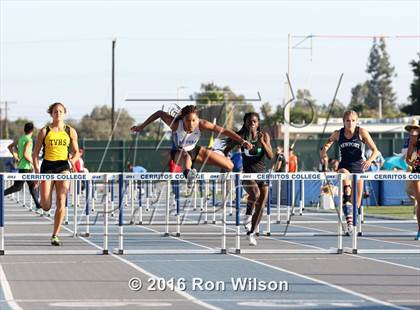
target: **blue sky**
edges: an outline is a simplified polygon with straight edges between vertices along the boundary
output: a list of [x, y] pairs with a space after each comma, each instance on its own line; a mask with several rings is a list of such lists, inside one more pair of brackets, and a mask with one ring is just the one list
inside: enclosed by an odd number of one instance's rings
[[[0, 0], [0, 53], [0, 100], [17, 102], [10, 105], [9, 118], [25, 117], [34, 120], [38, 126], [49, 120], [45, 111], [50, 102], [61, 101], [69, 108], [69, 117], [79, 119], [97, 105], [111, 103], [111, 41], [117, 37], [116, 62], [116, 107], [124, 106], [138, 122], [162, 105], [158, 103], [127, 103], [123, 100], [128, 97], [177, 97], [184, 97], [198, 91], [202, 82], [213, 82], [221, 86], [229, 86], [236, 92], [253, 98], [259, 90], [264, 101], [268, 101], [274, 106], [281, 103], [285, 92], [284, 82], [287, 69], [287, 37], [289, 33], [293, 35], [420, 35], [420, 1], [59, 1], [8, 1]], [[294, 89], [309, 88], [320, 104], [331, 101], [340, 72], [345, 74], [338, 98], [345, 103], [349, 101], [351, 87], [367, 79], [365, 68], [372, 39], [335, 39], [315, 38], [312, 42], [312, 56], [309, 50], [292, 50], [291, 72]], [[386, 40], [391, 60], [397, 74], [393, 83], [399, 103], [406, 102], [413, 76], [409, 63], [420, 50], [420, 39], [402, 39], [390, 38]], [[308, 46], [309, 40], [302, 46]]]

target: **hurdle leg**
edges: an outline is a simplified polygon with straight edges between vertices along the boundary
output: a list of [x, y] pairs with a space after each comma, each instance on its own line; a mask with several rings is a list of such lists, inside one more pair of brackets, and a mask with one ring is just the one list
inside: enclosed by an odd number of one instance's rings
[[[267, 208], [267, 228], [266, 235], [269, 236], [271, 235], [271, 204], [272, 190], [271, 185], [272, 185], [270, 180], [268, 180], [268, 191]], [[259, 224], [258, 226], [258, 233], [259, 231]]]
[[193, 194], [193, 210], [195, 211], [197, 207], [197, 181], [195, 181], [193, 187], [194, 185]]
[[91, 180], [91, 189], [92, 197], [91, 195], [92, 206], [91, 211], [94, 212], [95, 212], [95, 208], [96, 194], [96, 185], [94, 180]]
[[228, 182], [229, 182], [230, 187], [229, 190], [230, 200], [229, 198], [230, 210], [229, 215], [232, 216], [233, 214], [233, 199], [234, 185], [234, 181], [231, 177]]
[[204, 218], [204, 224], [207, 224], [208, 222], [208, 202], [207, 198], [208, 194], [208, 183], [205, 179], [204, 183], [205, 187], [204, 188], [204, 213], [205, 211]]
[[304, 205], [304, 180], [301, 180], [300, 197], [300, 206], [299, 215], [301, 216], [303, 215]]
[[226, 178], [223, 178], [222, 181], [222, 190], [223, 202], [222, 200], [223, 206], [223, 215], [222, 233], [221, 250], [221, 254], [225, 254], [227, 253], [226, 246], [226, 229], [227, 231], [226, 222], [226, 214], [227, 200], [226, 193], [227, 195], [226, 187], [227, 183], [226, 182]]
[[281, 222], [281, 182], [280, 178], [277, 182], [277, 224], [280, 224]]
[[342, 198], [343, 191], [342, 174], [338, 174], [338, 198], [339, 196], [338, 203], [339, 214], [338, 221], [338, 241], [337, 253], [342, 255], [343, 251], [343, 228], [342, 224], [343, 214], [343, 202], [341, 196]]
[[240, 195], [240, 175], [236, 173], [235, 178], [236, 200], [235, 199], [236, 214], [236, 220], [235, 218], [236, 224], [236, 247], [235, 252], [236, 254], [240, 254], [241, 249], [240, 244]]
[[[143, 220], [143, 214], [142, 209], [143, 211], [142, 202], [142, 192], [141, 190], [142, 186], [142, 182], [140, 179], [138, 184], [139, 188], [138, 195], [139, 202], [138, 205], [139, 209], [138, 224], [141, 225]], [[168, 195], [166, 196], [169, 196], [169, 192]]]
[[4, 175], [2, 174], [0, 174], [0, 255], [4, 255], [4, 229], [4, 207], [5, 209], [4, 200]]
[[69, 192], [66, 195], [65, 209], [65, 213], [64, 224], [67, 225], [69, 224], [69, 193], [72, 189], [72, 182], [70, 182]]
[[287, 206], [287, 211], [286, 218], [287, 224], [289, 224], [291, 219], [291, 206], [293, 203], [294, 202], [290, 199], [291, 195], [289, 188], [289, 185], [291, 181], [287, 181], [287, 195], [288, 199]]
[[114, 217], [114, 182], [112, 179], [109, 184], [110, 186], [110, 193], [111, 209], [111, 217]]
[[217, 190], [217, 185], [216, 180], [212, 180], [212, 199], [213, 211], [213, 215], [212, 224], [216, 224], [216, 204], [217, 196], [216, 198]]
[[295, 189], [295, 180], [293, 180], [291, 181], [292, 187], [292, 204], [291, 215], [294, 215], [295, 213], [295, 206], [296, 208], [295, 202], [296, 198]]
[[362, 236], [362, 216], [363, 210], [363, 206], [361, 203], [360, 207], [361, 208], [356, 211], [358, 211], [357, 213], [358, 219], [357, 232], [358, 236]]
[[[78, 198], [77, 191], [77, 184], [74, 184], [73, 189], [73, 227], [73, 237], [76, 237], [77, 233], [78, 225], [77, 212], [78, 214], [77, 201], [77, 196]], [[74, 183], [77, 183], [77, 181], [74, 181]]]
[[176, 211], [176, 223], [177, 221], [176, 236], [179, 237], [180, 237], [181, 233], [180, 232], [180, 181], [177, 180], [175, 184], [176, 184], [175, 190], [176, 190]]
[[25, 187], [26, 183], [25, 185], [26, 181], [23, 185], [23, 199], [22, 206], [25, 207], [26, 205], [26, 185]]
[[122, 255], [124, 253], [123, 246], [123, 213], [124, 187], [124, 181], [123, 174], [119, 174], [119, 199], [118, 203], [119, 213], [119, 217], [118, 221], [119, 231], [118, 237], [119, 241], [118, 254]]
[[146, 187], [146, 211], [149, 211], [150, 203], [150, 198], [149, 185], [149, 181], [146, 181], [146, 185], [145, 183]]
[[88, 180], [85, 181], [86, 200], [85, 212], [86, 218], [86, 227], [85, 236], [88, 237], [89, 237], [90, 233], [90, 226], [89, 220], [90, 220], [89, 216], [90, 208], [89, 201], [90, 203], [90, 181]]
[[130, 224], [134, 224], [135, 222], [134, 218], [135, 218], [134, 201], [134, 194], [133, 183], [134, 185], [135, 181], [131, 180], [130, 179], [129, 184], [130, 199], [131, 211]]
[[108, 195], [109, 195], [107, 184], [108, 180], [107, 175], [105, 175], [105, 197], [104, 216], [104, 228], [103, 250], [103, 254], [105, 255], [109, 253], [108, 250], [108, 228], [109, 230], [108, 223], [108, 209], [109, 199]]
[[166, 202], [165, 219], [165, 231], [164, 236], [169, 236], [169, 210], [170, 198], [171, 182], [169, 179], [167, 182], [167, 197]]
[[358, 217], [357, 204], [357, 184], [358, 178], [357, 174], [353, 174], [352, 176], [353, 182], [353, 187], [352, 185], [353, 191], [352, 195], [353, 201], [353, 226], [352, 245], [352, 252], [353, 254], [357, 254], [357, 239], [358, 235], [357, 230], [357, 221]]

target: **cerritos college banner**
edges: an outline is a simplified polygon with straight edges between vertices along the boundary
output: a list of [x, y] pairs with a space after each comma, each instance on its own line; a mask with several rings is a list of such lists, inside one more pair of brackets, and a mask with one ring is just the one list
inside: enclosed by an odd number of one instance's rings
[[12, 155], [8, 149], [8, 147], [13, 141], [14, 140], [7, 139], [4, 139], [0, 140], [0, 157], [3, 158], [8, 158], [12, 157]]

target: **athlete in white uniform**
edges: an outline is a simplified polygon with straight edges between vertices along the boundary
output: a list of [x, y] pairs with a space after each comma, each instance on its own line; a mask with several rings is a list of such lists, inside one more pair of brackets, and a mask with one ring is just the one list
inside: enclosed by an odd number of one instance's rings
[[182, 166], [184, 171], [184, 175], [187, 179], [190, 187], [197, 173], [192, 167], [194, 162], [213, 165], [217, 166], [227, 171], [233, 170], [233, 162], [228, 158], [209, 149], [197, 145], [200, 139], [201, 131], [210, 131], [224, 135], [238, 142], [242, 146], [248, 149], [252, 149], [252, 144], [243, 139], [237, 134], [231, 130], [219, 126], [203, 119], [199, 119], [197, 107], [193, 105], [188, 105], [183, 108], [178, 116], [174, 117], [163, 111], [158, 111], [154, 113], [141, 124], [131, 128], [132, 131], [141, 132], [147, 125], [160, 118], [172, 129], [173, 147], [171, 153], [171, 157], [177, 164]]

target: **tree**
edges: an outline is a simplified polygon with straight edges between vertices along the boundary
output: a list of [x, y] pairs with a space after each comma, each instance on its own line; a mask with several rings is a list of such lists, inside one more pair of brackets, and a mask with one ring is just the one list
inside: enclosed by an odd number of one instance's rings
[[218, 124], [229, 128], [233, 128], [241, 126], [243, 122], [243, 117], [245, 113], [254, 111], [252, 104], [246, 102], [245, 97], [241, 94], [237, 94], [232, 91], [230, 87], [227, 86], [221, 87], [213, 83], [209, 83], [205, 84], [201, 84], [200, 92], [193, 94], [200, 111], [200, 117], [204, 118], [212, 122], [215, 117]]
[[380, 38], [378, 43], [375, 37], [370, 52], [366, 71], [371, 77], [368, 81], [368, 92], [366, 98], [366, 103], [369, 109], [378, 110], [380, 101], [381, 101], [383, 114], [385, 116], [393, 116], [396, 112], [396, 97], [392, 87], [392, 79], [395, 75], [395, 68], [390, 63], [390, 57], [386, 50], [386, 46], [384, 38]]
[[338, 99], [337, 98], [331, 107], [331, 104], [325, 104], [320, 107], [320, 110], [319, 115], [325, 117], [329, 116], [330, 117], [341, 118], [345, 112], [346, 108], [342, 102]]
[[[33, 122], [29, 120], [25, 118], [25, 119], [18, 118], [17, 120], [13, 121], [8, 121], [9, 140], [10, 139], [17, 141], [20, 136], [24, 134], [24, 125], [29, 122]], [[33, 135], [35, 138], [38, 132], [36, 128], [34, 128], [34, 132]]]
[[[80, 126], [78, 132], [79, 138], [86, 138], [99, 139], [106, 140], [110, 138], [110, 128], [111, 112], [111, 108], [105, 105], [101, 106], [95, 106], [91, 113], [88, 115], [83, 116], [80, 122]], [[129, 114], [127, 110], [123, 109], [118, 109], [115, 113], [117, 122], [114, 134], [114, 139], [130, 139], [130, 129], [134, 124], [134, 120]]]
[[418, 53], [419, 60], [414, 60], [409, 64], [413, 67], [412, 68], [414, 74], [414, 78], [412, 84], [411, 82], [410, 89], [411, 93], [409, 97], [411, 104], [407, 105], [402, 108], [401, 111], [410, 115], [416, 115], [420, 114], [420, 53]]
[[370, 82], [366, 81], [364, 83], [360, 83], [351, 89], [351, 98], [349, 106], [349, 109], [351, 109], [355, 111], [360, 115], [364, 115], [365, 111], [369, 110], [369, 106], [367, 104], [367, 99], [369, 91], [369, 83]]
[[316, 100], [312, 96], [308, 89], [299, 89], [297, 92], [296, 97], [294, 101], [289, 104], [291, 104], [290, 109], [290, 122], [297, 125], [300, 124], [309, 124], [316, 120], [318, 110], [318, 106], [316, 104]]

